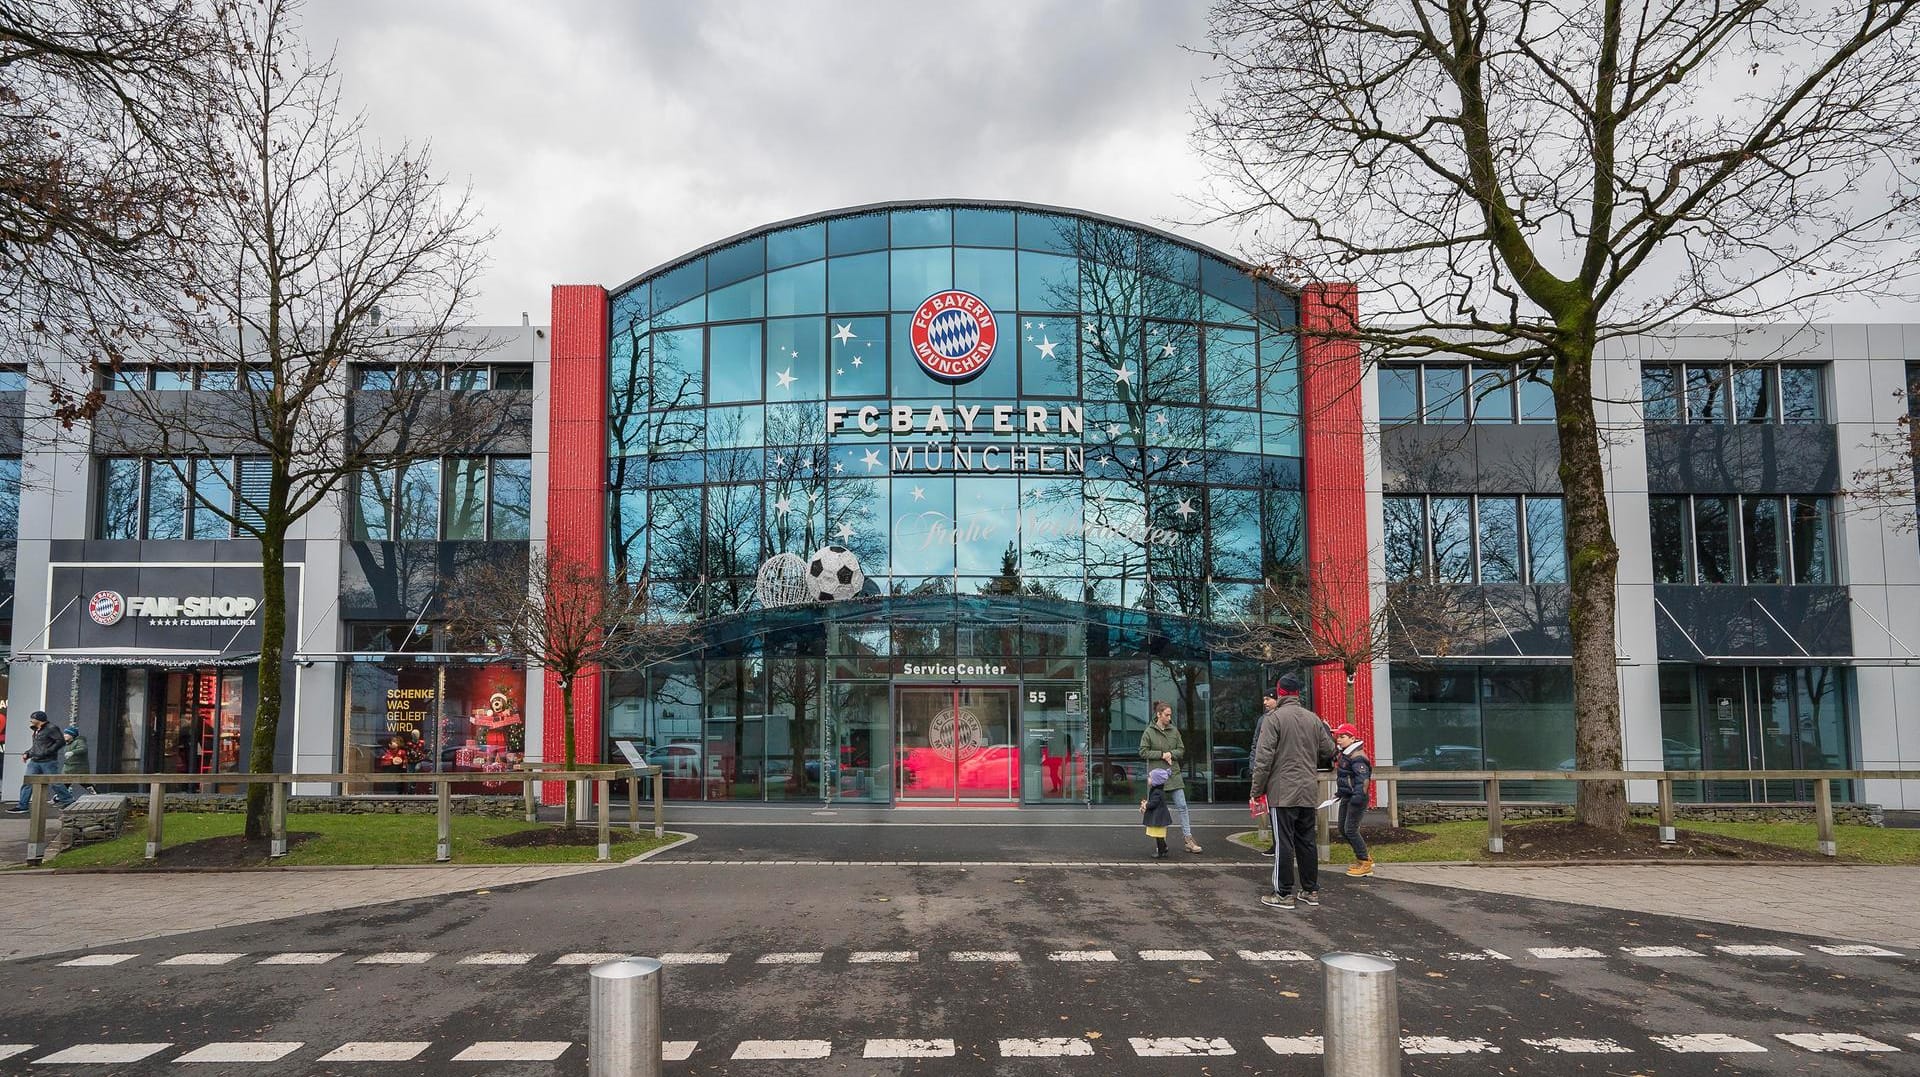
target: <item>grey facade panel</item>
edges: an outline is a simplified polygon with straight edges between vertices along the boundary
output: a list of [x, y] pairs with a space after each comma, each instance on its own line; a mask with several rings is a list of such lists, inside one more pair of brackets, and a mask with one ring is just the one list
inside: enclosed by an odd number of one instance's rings
[[1473, 493], [1559, 494], [1557, 429], [1546, 424], [1490, 425], [1401, 425], [1381, 428], [1382, 485], [1385, 493], [1469, 494]]
[[1836, 427], [1829, 425], [1689, 425], [1651, 424], [1646, 427], [1646, 451], [1649, 492], [1657, 493], [1837, 493], [1842, 489]]
[[1850, 602], [1846, 586], [1689, 586], [1663, 585], [1654, 587], [1655, 598], [1665, 612], [1656, 609], [1658, 659], [1683, 662], [1796, 661], [1853, 654]]
[[0, 455], [9, 456], [21, 455], [23, 451], [23, 427], [26, 393], [22, 391], [0, 392]]
[[93, 448], [97, 453], [116, 455], [231, 453], [244, 455], [260, 453], [259, 424], [251, 409], [250, 394], [238, 391], [132, 390], [105, 392], [103, 405], [93, 421]]
[[[1390, 601], [1399, 609], [1392, 624], [1394, 663], [1415, 667], [1423, 660], [1455, 661], [1468, 658], [1527, 660], [1566, 660], [1570, 653], [1568, 618], [1570, 591], [1566, 585], [1493, 584], [1481, 585], [1394, 585], [1389, 588]], [[1409, 640], [1404, 629], [1409, 625], [1432, 625], [1438, 622], [1438, 629], [1424, 628], [1422, 641]]]
[[434, 451], [449, 454], [526, 454], [532, 452], [532, 414], [534, 393], [530, 390], [437, 391], [408, 394], [409, 416], [392, 415], [392, 393], [362, 389], [351, 394], [354, 438], [366, 452], [392, 452], [404, 444], [402, 440], [408, 430], [429, 431], [436, 442], [451, 441], [448, 445], [434, 444]]
[[[466, 541], [371, 542], [351, 541], [341, 562], [340, 617], [348, 621], [413, 621], [430, 602], [437, 604], [457, 592], [473, 566], [495, 560], [526, 566], [529, 544], [515, 541]], [[439, 616], [445, 611], [434, 609], [428, 616]]]

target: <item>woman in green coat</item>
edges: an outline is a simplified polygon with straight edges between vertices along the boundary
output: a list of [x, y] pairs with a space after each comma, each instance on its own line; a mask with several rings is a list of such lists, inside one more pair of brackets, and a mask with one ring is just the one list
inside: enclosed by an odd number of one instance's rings
[[1142, 734], [1139, 757], [1151, 764], [1164, 767], [1171, 772], [1164, 791], [1180, 826], [1186, 850], [1192, 853], [1201, 853], [1201, 847], [1192, 836], [1189, 810], [1184, 791], [1183, 775], [1185, 750], [1182, 735], [1172, 724], [1172, 707], [1164, 701], [1156, 701], [1153, 706], [1153, 722]]

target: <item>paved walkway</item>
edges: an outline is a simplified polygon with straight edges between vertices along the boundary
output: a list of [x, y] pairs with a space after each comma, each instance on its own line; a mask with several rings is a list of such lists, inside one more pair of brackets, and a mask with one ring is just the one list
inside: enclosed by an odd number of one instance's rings
[[1394, 864], [1377, 867], [1381, 878], [1798, 933], [1920, 946], [1920, 903], [1910, 897], [1920, 889], [1920, 867], [1853, 865], [1702, 865], [1483, 867]]
[[394, 868], [244, 872], [67, 875], [11, 872], [0, 873], [0, 960], [117, 944], [200, 930], [245, 925], [284, 918], [535, 881], [602, 870], [613, 865], [585, 864], [542, 866], [480, 866], [460, 868]]

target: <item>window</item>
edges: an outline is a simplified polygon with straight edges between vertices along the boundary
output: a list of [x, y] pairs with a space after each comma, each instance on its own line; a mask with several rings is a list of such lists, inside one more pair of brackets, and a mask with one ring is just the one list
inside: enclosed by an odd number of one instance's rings
[[352, 386], [354, 390], [369, 391], [386, 391], [396, 388], [396, 369], [389, 366], [371, 366], [361, 365], [354, 368]]
[[492, 369], [492, 388], [496, 390], [531, 390], [533, 386], [533, 369], [531, 364], [495, 364]]
[[[227, 539], [252, 535], [244, 525], [258, 526], [270, 478], [269, 460], [257, 457], [164, 458], [117, 457], [101, 460], [94, 533], [99, 539], [132, 540]], [[235, 518], [244, 526], [235, 529]]]
[[1444, 583], [1561, 583], [1567, 578], [1563, 508], [1561, 498], [1542, 496], [1391, 496], [1384, 498], [1386, 578]]
[[0, 392], [20, 392], [26, 390], [27, 375], [24, 367], [15, 365], [0, 365]]
[[1642, 400], [1644, 421], [1651, 423], [1685, 422], [1695, 424], [1743, 423], [1748, 424], [1812, 424], [1825, 422], [1822, 366], [1805, 364], [1688, 364], [1647, 364], [1642, 367]]
[[354, 514], [353, 537], [359, 541], [420, 541], [442, 539], [451, 541], [522, 540], [529, 538], [532, 494], [531, 461], [526, 457], [452, 457], [441, 460], [414, 461], [402, 467], [372, 467], [356, 477], [353, 490]]
[[11, 547], [19, 538], [18, 522], [21, 481], [21, 460], [18, 456], [0, 457], [0, 545]]
[[1837, 582], [1832, 553], [1831, 498], [1821, 496], [1748, 495], [1744, 496], [1658, 496], [1648, 499], [1654, 581], [1665, 584], [1828, 584]]
[[1476, 424], [1552, 423], [1555, 415], [1549, 371], [1496, 364], [1476, 364], [1470, 368], [1452, 364], [1387, 364], [1378, 369], [1381, 423]]

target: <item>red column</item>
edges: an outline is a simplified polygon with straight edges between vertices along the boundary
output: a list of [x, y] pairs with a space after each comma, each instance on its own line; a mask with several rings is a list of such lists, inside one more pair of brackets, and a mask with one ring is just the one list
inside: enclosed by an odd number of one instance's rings
[[[1357, 289], [1347, 282], [1309, 285], [1300, 296], [1300, 339], [1303, 404], [1304, 477], [1309, 573], [1325, 588], [1329, 606], [1336, 610], [1342, 623], [1364, 627], [1370, 610], [1369, 557], [1364, 460], [1366, 449], [1363, 426], [1363, 369], [1357, 343], [1331, 335], [1349, 329], [1357, 321]], [[1316, 709], [1334, 725], [1343, 720], [1346, 685], [1339, 667], [1322, 667], [1313, 673]], [[1374, 746], [1371, 668], [1361, 667], [1355, 681], [1355, 721], [1370, 752]]]
[[[553, 287], [550, 361], [547, 529], [547, 556], [550, 564], [577, 564], [606, 571], [606, 506], [609, 313], [607, 292], [595, 284]], [[598, 762], [601, 757], [601, 684], [598, 672], [582, 676], [574, 687], [576, 762]], [[548, 675], [544, 695], [543, 758], [550, 763], [565, 761], [563, 703], [557, 678]], [[541, 797], [546, 804], [562, 803], [564, 792], [558, 783], [545, 783]]]

